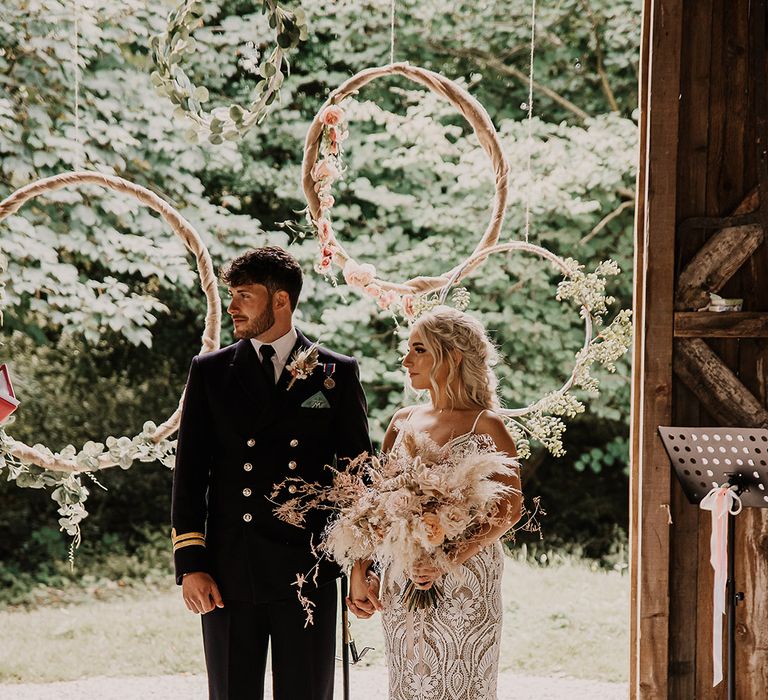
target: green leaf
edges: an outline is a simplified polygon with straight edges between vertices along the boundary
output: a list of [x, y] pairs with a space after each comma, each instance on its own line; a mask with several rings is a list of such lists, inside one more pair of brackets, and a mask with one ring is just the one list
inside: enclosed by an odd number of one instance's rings
[[203, 103], [209, 100], [209, 93], [208, 89], [204, 86], [197, 86], [193, 91], [192, 96], [197, 100], [202, 103]]

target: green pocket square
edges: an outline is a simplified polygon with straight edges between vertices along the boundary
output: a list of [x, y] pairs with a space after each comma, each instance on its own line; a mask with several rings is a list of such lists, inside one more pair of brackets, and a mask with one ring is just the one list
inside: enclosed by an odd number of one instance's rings
[[307, 399], [301, 404], [301, 407], [306, 408], [330, 408], [330, 405], [323, 393], [318, 391]]

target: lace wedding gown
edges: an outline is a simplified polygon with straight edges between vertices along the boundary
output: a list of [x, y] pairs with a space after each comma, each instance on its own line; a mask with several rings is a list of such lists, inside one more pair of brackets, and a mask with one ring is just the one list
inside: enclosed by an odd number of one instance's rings
[[[497, 541], [467, 560], [457, 572], [448, 574], [440, 581], [445, 597], [433, 608], [408, 612], [401, 602], [401, 595], [407, 581], [403, 576], [390, 581], [385, 571], [382, 583], [383, 623], [389, 678], [389, 700], [497, 700], [497, 683], [502, 617], [501, 582], [503, 567], [503, 548]], [[486, 445], [491, 438], [474, 434], [474, 426], [471, 432], [453, 439], [445, 446], [454, 451], [471, 450], [473, 441]], [[401, 429], [392, 450], [400, 449]]]

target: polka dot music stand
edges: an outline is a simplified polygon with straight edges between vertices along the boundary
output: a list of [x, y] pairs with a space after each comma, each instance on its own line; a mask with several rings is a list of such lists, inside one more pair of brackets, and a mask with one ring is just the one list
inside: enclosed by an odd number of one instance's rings
[[[684, 492], [690, 502], [699, 505], [712, 490], [722, 486], [729, 486], [740, 500], [742, 507], [768, 508], [768, 429], [696, 427], [660, 427], [659, 432]], [[735, 616], [737, 603], [745, 598], [743, 592], [737, 592], [734, 575], [735, 541], [734, 537], [735, 515], [729, 509], [727, 533], [727, 577], [726, 581], [727, 617], [727, 678], [728, 700], [735, 700]]]

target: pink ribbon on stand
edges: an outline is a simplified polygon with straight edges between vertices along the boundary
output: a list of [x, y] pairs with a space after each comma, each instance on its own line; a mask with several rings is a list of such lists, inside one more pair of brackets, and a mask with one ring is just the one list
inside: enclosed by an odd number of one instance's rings
[[722, 660], [722, 617], [726, 611], [726, 591], [728, 564], [728, 549], [727, 549], [729, 514], [737, 515], [742, 509], [742, 502], [735, 491], [737, 487], [726, 485], [713, 487], [699, 504], [701, 509], [711, 511], [710, 563], [714, 571], [713, 602], [713, 687], [718, 685], [723, 679]]

